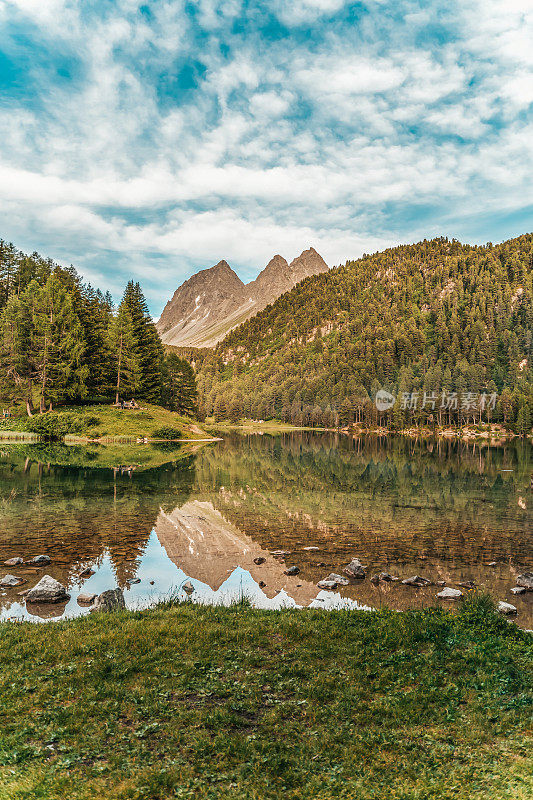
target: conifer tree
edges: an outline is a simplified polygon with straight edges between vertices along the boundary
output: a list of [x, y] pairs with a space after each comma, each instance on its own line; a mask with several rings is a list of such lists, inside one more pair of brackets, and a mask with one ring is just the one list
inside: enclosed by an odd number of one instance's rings
[[184, 413], [194, 417], [198, 412], [198, 396], [195, 373], [193, 368], [187, 360], [180, 358], [175, 352], [165, 355], [162, 366], [161, 391], [161, 403], [170, 410]]
[[141, 373], [138, 352], [133, 323], [126, 303], [122, 300], [117, 313], [110, 326], [110, 339], [115, 371], [115, 403], [119, 403], [120, 397], [129, 394], [133, 396], [139, 393], [141, 385]]
[[140, 375], [138, 395], [151, 402], [158, 402], [161, 394], [161, 379], [164, 350], [154, 324], [149, 314], [147, 305], [139, 284], [130, 281], [127, 285], [122, 302], [131, 319], [134, 340]]

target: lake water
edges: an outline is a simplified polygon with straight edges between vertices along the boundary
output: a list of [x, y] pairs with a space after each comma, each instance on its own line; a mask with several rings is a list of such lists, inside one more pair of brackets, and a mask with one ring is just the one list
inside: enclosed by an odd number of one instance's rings
[[[533, 593], [515, 597], [510, 592], [520, 571], [533, 571], [533, 448], [524, 442], [493, 446], [456, 442], [297, 433], [279, 436], [224, 435], [224, 441], [194, 449], [145, 445], [129, 450], [38, 445], [0, 445], [0, 563], [14, 556], [50, 555], [49, 567], [5, 567], [2, 572], [24, 577], [26, 584], [0, 594], [0, 617], [38, 620], [89, 613], [76, 602], [80, 591], [94, 593], [118, 586], [123, 587], [128, 607], [142, 606], [175, 592], [184, 597], [183, 583], [190, 580], [195, 590], [191, 597], [206, 602], [226, 602], [244, 595], [263, 608], [289, 604], [321, 606], [349, 601], [356, 605], [402, 609], [434, 604], [438, 586], [416, 589], [396, 583], [373, 585], [368, 578], [381, 570], [403, 578], [418, 574], [454, 587], [467, 580], [518, 607], [517, 624], [533, 629]], [[72, 599], [65, 605], [26, 606], [18, 593], [33, 586], [43, 574], [51, 574], [67, 586]], [[340, 572], [354, 555], [367, 567], [367, 578], [333, 593], [317, 589], [317, 582], [331, 572]], [[301, 570], [295, 577], [284, 573], [293, 564]], [[88, 565], [95, 571], [85, 579], [78, 575]]]

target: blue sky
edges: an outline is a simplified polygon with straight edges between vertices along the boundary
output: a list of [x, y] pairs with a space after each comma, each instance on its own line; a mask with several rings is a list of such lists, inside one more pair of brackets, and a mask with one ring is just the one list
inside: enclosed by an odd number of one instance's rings
[[245, 280], [252, 279], [277, 251], [289, 259], [313, 244], [331, 266], [396, 243], [443, 234], [474, 242], [497, 241], [533, 229], [533, 169], [533, 0], [426, 0], [370, 0], [358, 4], [339, 0], [224, 0], [146, 0], [0, 0], [0, 235], [21, 247], [75, 265], [88, 280], [118, 296], [129, 277], [139, 278], [156, 317], [176, 286], [192, 273], [225, 258]]

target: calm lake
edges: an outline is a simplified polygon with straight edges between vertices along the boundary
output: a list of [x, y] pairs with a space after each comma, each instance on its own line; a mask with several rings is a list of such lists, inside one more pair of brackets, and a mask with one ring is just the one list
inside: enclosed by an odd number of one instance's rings
[[[186, 598], [182, 585], [188, 580], [195, 588], [191, 598], [209, 602], [228, 602], [244, 595], [264, 608], [287, 604], [323, 606], [349, 598], [364, 606], [404, 609], [434, 604], [438, 586], [416, 589], [397, 582], [373, 586], [368, 577], [383, 570], [402, 579], [417, 574], [453, 587], [467, 581], [518, 607], [517, 624], [533, 629], [533, 592], [517, 597], [510, 592], [520, 571], [533, 571], [533, 447], [523, 442], [490, 447], [486, 444], [373, 437], [354, 439], [338, 435], [301, 433], [276, 436], [224, 435], [224, 441], [191, 449], [146, 444], [133, 449], [0, 444], [0, 563], [17, 555], [26, 560], [41, 553], [51, 557], [47, 567], [4, 567], [0, 577], [7, 573], [25, 578], [25, 585], [0, 593], [0, 617], [37, 620], [89, 613], [76, 602], [80, 592], [95, 593], [117, 586], [123, 587], [128, 607], [140, 607], [175, 592]], [[26, 606], [18, 593], [33, 586], [43, 574], [50, 574], [67, 586], [72, 599], [65, 605]], [[332, 593], [319, 590], [316, 583], [331, 572], [340, 572], [354, 555], [367, 567], [367, 578]], [[91, 566], [95, 574], [83, 579], [78, 573]], [[295, 577], [284, 573], [293, 564], [301, 570]]]

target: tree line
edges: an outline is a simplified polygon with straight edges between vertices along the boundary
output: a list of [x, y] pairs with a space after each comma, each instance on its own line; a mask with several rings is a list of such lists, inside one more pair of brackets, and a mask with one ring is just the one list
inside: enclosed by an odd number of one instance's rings
[[[218, 418], [275, 418], [296, 424], [331, 427], [355, 422], [400, 428], [427, 423], [458, 425], [480, 421], [480, 408], [469, 401], [472, 396], [496, 397], [497, 402], [483, 405], [481, 418], [514, 426], [520, 433], [530, 432], [533, 415], [533, 235], [528, 234], [498, 245], [470, 246], [444, 237], [394, 248], [360, 258], [321, 275], [310, 277], [230, 333], [214, 350], [197, 352], [201, 412]], [[388, 391], [398, 399], [392, 408], [381, 412], [374, 402], [379, 389]], [[423, 395], [439, 399], [422, 407]], [[416, 405], [405, 400], [415, 394], [421, 399]], [[440, 403], [442, 395], [453, 400]]]
[[192, 415], [196, 414], [197, 396], [195, 373], [189, 362], [174, 353], [166, 354], [150, 315], [139, 283], [129, 281], [117, 310], [110, 295], [83, 283], [74, 267], [63, 268], [49, 259], [43, 259], [36, 252], [29, 256], [18, 251], [13, 245], [0, 240], [0, 396], [9, 403], [24, 402], [29, 416], [65, 403], [96, 402], [134, 398], [162, 405], [168, 409]]

